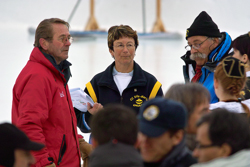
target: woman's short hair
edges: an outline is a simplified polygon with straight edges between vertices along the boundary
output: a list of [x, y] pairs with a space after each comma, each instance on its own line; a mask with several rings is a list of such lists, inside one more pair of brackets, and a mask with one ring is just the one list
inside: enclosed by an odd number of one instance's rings
[[239, 51], [241, 55], [247, 54], [249, 61], [250, 59], [250, 32], [249, 32], [246, 34], [242, 35], [238, 37], [233, 41], [232, 46], [233, 48], [238, 50]]
[[135, 49], [137, 48], [139, 44], [137, 32], [133, 30], [130, 26], [126, 25], [120, 25], [118, 26], [113, 26], [109, 28], [108, 33], [108, 45], [109, 49], [113, 50], [113, 45], [114, 41], [119, 39], [123, 37], [126, 37], [133, 38], [135, 43]]

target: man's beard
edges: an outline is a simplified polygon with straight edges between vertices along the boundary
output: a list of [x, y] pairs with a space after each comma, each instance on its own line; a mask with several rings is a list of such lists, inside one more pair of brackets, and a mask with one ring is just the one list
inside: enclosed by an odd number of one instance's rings
[[194, 53], [190, 55], [190, 59], [193, 60], [195, 60], [197, 58], [205, 59], [207, 56], [207, 55], [203, 53], [197, 52], [198, 53]]

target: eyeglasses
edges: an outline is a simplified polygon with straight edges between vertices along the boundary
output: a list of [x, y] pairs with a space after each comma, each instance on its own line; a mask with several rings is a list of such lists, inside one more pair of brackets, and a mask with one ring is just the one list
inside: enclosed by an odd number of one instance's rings
[[73, 37], [69, 36], [60, 36], [62, 37], [58, 38], [59, 41], [65, 44], [68, 40], [71, 44], [73, 41]]
[[196, 149], [202, 149], [216, 146], [220, 146], [217, 144], [215, 144], [203, 145], [199, 143], [196, 144]]
[[[123, 50], [125, 46], [125, 45], [121, 44], [120, 44], [113, 46], [120, 50]], [[135, 45], [133, 44], [126, 44], [127, 49], [130, 50], [130, 49], [134, 49], [135, 47]]]
[[188, 51], [192, 50], [191, 49], [191, 48], [196, 49], [196, 50], [200, 48], [201, 46], [209, 37], [207, 38], [202, 42], [199, 44], [189, 45], [185, 46], [185, 49]]

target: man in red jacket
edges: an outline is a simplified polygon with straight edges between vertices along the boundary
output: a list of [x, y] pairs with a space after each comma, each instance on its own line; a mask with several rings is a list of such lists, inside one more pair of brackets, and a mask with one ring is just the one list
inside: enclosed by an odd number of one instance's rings
[[22, 70], [17, 79], [13, 89], [12, 122], [28, 135], [27, 136], [32, 140], [44, 144], [45, 148], [40, 151], [32, 153], [36, 160], [36, 167], [46, 166], [53, 167], [57, 166], [74, 167], [80, 167], [80, 151], [77, 130], [77, 123], [67, 83], [71, 75], [69, 66], [72, 65], [67, 61], [69, 49], [72, 41], [72, 38], [69, 32], [69, 24], [61, 19], [55, 18], [43, 20], [38, 26], [36, 30], [34, 48], [26, 65]]

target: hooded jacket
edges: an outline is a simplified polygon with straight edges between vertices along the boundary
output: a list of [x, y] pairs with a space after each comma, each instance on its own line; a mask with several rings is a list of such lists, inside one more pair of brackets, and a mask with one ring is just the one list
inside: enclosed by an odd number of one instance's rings
[[67, 84], [70, 72], [68, 67], [70, 63], [65, 60], [65, 61], [61, 63], [66, 63], [67, 67], [63, 72], [58, 70], [45, 56], [36, 46], [32, 52], [29, 60], [26, 65], [22, 70], [17, 79], [13, 89], [12, 118], [12, 123], [21, 129], [32, 140], [44, 144], [45, 148], [40, 151], [34, 152], [33, 153], [36, 159], [36, 163], [34, 166], [39, 167], [48, 165], [52, 160], [57, 166], [72, 167], [80, 167], [80, 156], [77, 129], [77, 122]]
[[[214, 80], [213, 82], [214, 76], [214, 71], [219, 62], [228, 55], [231, 48], [232, 41], [230, 36], [225, 32], [224, 32], [220, 34], [222, 34], [221, 42], [217, 47], [212, 50], [208, 56], [208, 60], [205, 64], [201, 69], [202, 70], [202, 74], [198, 82], [202, 84], [209, 90], [211, 97], [211, 103], [213, 103], [218, 102], [218, 98], [215, 93], [214, 88]], [[183, 72], [184, 78], [186, 83], [191, 81], [191, 80], [195, 74], [195, 72], [196, 62], [190, 59], [191, 54], [189, 50], [185, 55], [180, 58], [186, 63], [183, 67]]]

